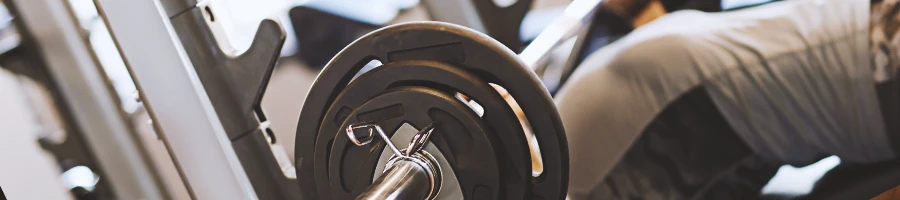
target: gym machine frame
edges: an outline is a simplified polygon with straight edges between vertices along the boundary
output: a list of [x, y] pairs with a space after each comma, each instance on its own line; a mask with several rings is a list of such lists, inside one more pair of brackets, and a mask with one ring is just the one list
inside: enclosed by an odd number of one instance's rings
[[99, 196], [117, 199], [172, 199], [159, 172], [153, 169], [154, 163], [121, 109], [121, 102], [112, 90], [96, 56], [93, 52], [84, 30], [79, 25], [72, 8], [67, 0], [4, 0], [3, 2], [13, 16], [14, 23], [21, 41], [8, 53], [12, 52], [9, 59], [21, 59], [2, 64], [6, 67], [28, 68], [35, 73], [46, 73], [44, 82], [57, 99], [61, 114], [71, 130], [67, 130], [65, 142], [60, 144], [42, 143], [49, 151], [60, 153], [58, 159], [70, 159], [99, 171], [102, 182], [97, 188], [104, 188]]
[[[273, 21], [263, 21], [249, 50], [237, 57], [222, 54], [206, 24], [201, 10], [209, 1], [175, 0], [150, 1], [134, 0], [94, 0], [102, 17], [106, 23], [137, 85], [144, 103], [151, 114], [157, 133], [164, 139], [192, 197], [196, 199], [285, 199], [297, 197], [296, 179], [290, 179], [268, 149], [264, 116], [257, 112], [259, 101], [285, 35]], [[599, 3], [599, 0], [577, 0], [572, 3], [562, 17], [558, 19], [528, 47], [520, 55], [528, 66], [534, 66], [545, 58], [550, 50], [577, 32]], [[254, 63], [254, 68], [240, 68]], [[226, 111], [225, 107], [238, 108]], [[212, 51], [214, 55], [203, 55]]]

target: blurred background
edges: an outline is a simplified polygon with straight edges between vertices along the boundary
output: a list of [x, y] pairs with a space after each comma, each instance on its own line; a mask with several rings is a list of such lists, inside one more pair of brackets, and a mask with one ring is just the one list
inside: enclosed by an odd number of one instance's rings
[[[9, 199], [190, 199], [190, 188], [183, 183], [183, 176], [177, 169], [171, 151], [155, 131], [153, 123], [111, 34], [95, 3], [107, 0], [4, 0], [0, 12], [0, 128], [0, 184]], [[293, 172], [294, 144], [298, 117], [308, 91], [322, 67], [338, 52], [357, 38], [378, 28], [397, 23], [428, 20], [445, 21], [469, 27], [493, 37], [518, 54], [557, 21], [576, 0], [534, 0], [523, 6], [524, 17], [515, 18], [506, 16], [514, 12], [477, 13], [468, 0], [207, 0], [189, 2], [203, 5], [204, 17], [211, 19], [215, 40], [226, 55], [238, 55], [249, 49], [261, 20], [272, 19], [280, 23], [287, 36], [261, 102], [261, 109], [268, 118], [269, 139], [273, 154], [287, 177]], [[585, 55], [614, 41], [640, 25], [613, 15], [599, 15], [584, 25], [592, 30], [566, 39], [534, 68], [552, 94], [562, 83]], [[783, 167], [763, 192], [794, 194], [808, 193], [817, 179], [841, 162], [839, 158], [832, 157], [803, 168]], [[682, 9], [694, 9], [713, 12], [770, 2], [766, 0], [726, 0], [714, 4], [663, 9], [659, 15]], [[492, 0], [492, 4], [502, 7], [516, 6], [517, 0]]]

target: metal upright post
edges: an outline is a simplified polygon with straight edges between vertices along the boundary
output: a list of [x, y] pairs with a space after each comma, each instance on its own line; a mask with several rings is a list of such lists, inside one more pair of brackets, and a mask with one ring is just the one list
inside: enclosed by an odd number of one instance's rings
[[108, 181], [113, 188], [117, 199], [169, 199], [164, 186], [160, 184], [159, 178], [152, 168], [153, 164], [149, 162], [136, 135], [128, 128], [129, 124], [119, 107], [118, 98], [108, 87], [105, 74], [93, 56], [89, 45], [81, 33], [74, 15], [65, 0], [23, 0], [21, 1], [7, 1], [8, 6], [14, 6], [16, 16], [28, 34], [27, 38], [34, 40], [47, 66], [49, 72], [64, 97], [77, 125], [106, 175], [103, 179]]
[[145, 104], [152, 116], [158, 133], [165, 141], [194, 199], [214, 199], [218, 200], [239, 199], [257, 199], [257, 196], [235, 152], [209, 97], [197, 74], [162, 5], [156, 0], [94, 0], [102, 17], [107, 24], [126, 63], [140, 91]]

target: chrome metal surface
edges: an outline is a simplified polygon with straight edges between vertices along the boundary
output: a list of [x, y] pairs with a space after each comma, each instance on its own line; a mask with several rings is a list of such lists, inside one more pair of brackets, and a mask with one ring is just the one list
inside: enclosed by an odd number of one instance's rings
[[[409, 156], [424, 149], [424, 148], [428, 141], [434, 129], [433, 124], [429, 124], [420, 131], [414, 135], [407, 148], [405, 152], [405, 155]], [[386, 140], [389, 141], [391, 140]]]
[[[390, 137], [387, 136], [382, 128], [377, 124], [372, 123], [368, 122], [361, 122], [359, 123], [351, 124], [346, 128], [346, 132], [348, 136], [353, 143], [358, 146], [363, 146], [369, 144], [374, 139], [373, 134], [373, 130], [377, 132], [381, 138], [385, 141], [386, 145], [393, 151], [395, 155], [402, 156], [406, 156], [391, 142]], [[354, 131], [358, 129], [368, 129], [368, 136], [361, 141], [357, 137]]]
[[427, 152], [423, 151], [418, 151], [408, 157], [394, 155], [386, 164], [387, 170], [368, 187], [357, 199], [369, 199], [373, 200], [378, 199], [434, 199], [440, 191], [442, 184], [441, 169], [435, 158]]
[[[394, 152], [396, 156], [403, 157], [408, 157], [419, 151], [421, 151], [427, 143], [434, 129], [433, 124], [429, 124], [416, 134], [414, 136], [408, 146], [404, 151], [400, 151], [397, 147], [385, 133], [383, 129], [379, 125], [368, 122], [360, 122], [358, 123], [351, 124], [346, 128], [346, 132], [351, 142], [358, 146], [363, 146], [372, 142], [374, 138], [374, 134], [373, 131], [378, 132], [379, 136], [385, 141], [387, 146]], [[361, 137], [354, 131], [358, 129], [368, 129], [368, 134]]]
[[[388, 137], [379, 125], [368, 122], [361, 122], [348, 125], [346, 132], [353, 143], [358, 146], [363, 146], [372, 142], [376, 131], [394, 154], [383, 165], [379, 161], [377, 169], [383, 166], [385, 170], [368, 188], [356, 199], [432, 199], [438, 195], [442, 185], [442, 172], [440, 164], [434, 156], [423, 150], [426, 145], [430, 144], [428, 140], [433, 132], [434, 128], [433, 124], [429, 124], [412, 136], [407, 148], [399, 150], [390, 137]], [[368, 129], [368, 134], [361, 139], [354, 132], [359, 129]]]
[[359, 200], [389, 200], [393, 199], [412, 200], [428, 199], [431, 192], [432, 185], [430, 176], [425, 167], [418, 163], [410, 160], [395, 161], [393, 166], [391, 167], [357, 198]]
[[[374, 138], [374, 133], [373, 133], [376, 127], [381, 135], [381, 129], [377, 125], [364, 123], [360, 123], [358, 124], [353, 124], [349, 125], [346, 129], [346, 133], [347, 133], [350, 140], [352, 142], [357, 146], [363, 146], [368, 144], [372, 142]], [[362, 138], [354, 131], [357, 129], [361, 129], [363, 128], [368, 128], [367, 135], [362, 136]]]
[[[435, 168], [439, 170], [435, 172], [440, 174], [440, 180], [435, 180], [440, 183], [440, 189], [434, 199], [463, 199], [464, 197], [455, 173], [447, 160], [439, 149], [435, 145], [428, 141], [422, 152], [428, 155], [434, 160], [437, 165]], [[403, 145], [411, 141], [414, 135], [421, 131], [408, 124], [404, 124], [398, 131], [394, 133], [391, 139], [394, 144]], [[386, 170], [390, 164], [389, 161], [396, 158], [391, 152], [384, 148], [377, 162], [375, 172], [372, 178], [374, 180], [381, 176], [382, 172]]]

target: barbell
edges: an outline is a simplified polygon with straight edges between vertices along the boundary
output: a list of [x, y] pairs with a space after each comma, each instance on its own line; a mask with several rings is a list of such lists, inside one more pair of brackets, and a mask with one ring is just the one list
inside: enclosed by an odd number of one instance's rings
[[[296, 174], [304, 199], [442, 199], [446, 198], [481, 199], [564, 199], [568, 182], [568, 156], [565, 133], [555, 106], [549, 94], [533, 72], [510, 50], [495, 40], [479, 32], [453, 24], [438, 22], [414, 22], [389, 26], [365, 35], [346, 47], [327, 64], [314, 83], [303, 106], [297, 129], [295, 156]], [[418, 130], [406, 135], [394, 134], [406, 124]], [[364, 70], [364, 66], [375, 60], [384, 63], [370, 70]]]

